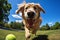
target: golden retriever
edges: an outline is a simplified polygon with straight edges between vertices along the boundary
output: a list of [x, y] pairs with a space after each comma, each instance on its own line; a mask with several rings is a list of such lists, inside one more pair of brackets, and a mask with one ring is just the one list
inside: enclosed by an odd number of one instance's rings
[[41, 4], [35, 3], [26, 3], [24, 4], [23, 2], [21, 5], [20, 3], [16, 12], [18, 14], [20, 11], [22, 14], [23, 22], [25, 30], [25, 34], [26, 40], [30, 40], [29, 39], [31, 35], [31, 33], [36, 35], [36, 31], [38, 30], [40, 25], [42, 21], [40, 14], [41, 11], [45, 13], [45, 12], [41, 6], [39, 5]]

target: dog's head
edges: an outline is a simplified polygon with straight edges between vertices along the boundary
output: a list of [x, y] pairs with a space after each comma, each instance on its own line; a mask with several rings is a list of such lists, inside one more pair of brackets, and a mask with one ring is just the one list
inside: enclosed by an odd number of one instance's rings
[[25, 4], [20, 4], [16, 13], [19, 14], [17, 13], [22, 12], [22, 16], [23, 16], [28, 19], [33, 18], [31, 19], [35, 19], [39, 17], [40, 15], [40, 13], [41, 11], [45, 13], [45, 12], [39, 4], [29, 3]]

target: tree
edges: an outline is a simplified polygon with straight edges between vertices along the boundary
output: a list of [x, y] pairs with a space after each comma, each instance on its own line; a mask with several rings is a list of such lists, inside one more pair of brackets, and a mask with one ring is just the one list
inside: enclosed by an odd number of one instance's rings
[[42, 30], [46, 30], [46, 26], [44, 25], [39, 29]]
[[60, 23], [58, 22], [57, 22], [52, 26], [51, 27], [52, 30], [60, 29]]
[[1, 21], [8, 22], [9, 21], [8, 16], [9, 16], [9, 12], [11, 8], [11, 4], [7, 2], [9, 1], [7, 0], [0, 0], [0, 23]]
[[12, 28], [13, 24], [13, 22], [10, 23], [10, 28]]
[[48, 24], [44, 25], [39, 29], [44, 30], [49, 30], [50, 28]]
[[23, 24], [18, 22], [11, 22], [10, 24], [10, 28], [15, 29], [25, 30], [24, 29]]
[[5, 28], [10, 28], [10, 24], [6, 23], [4, 25]]
[[59, 29], [60, 27], [60, 23], [58, 22], [55, 23], [56, 29]]
[[46, 29], [49, 30], [50, 28], [48, 24], [46, 24]]

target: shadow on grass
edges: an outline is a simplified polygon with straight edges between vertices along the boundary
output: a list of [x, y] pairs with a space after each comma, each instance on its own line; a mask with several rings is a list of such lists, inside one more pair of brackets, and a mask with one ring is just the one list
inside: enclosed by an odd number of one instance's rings
[[36, 35], [38, 36], [32, 39], [33, 40], [48, 40], [48, 35]]

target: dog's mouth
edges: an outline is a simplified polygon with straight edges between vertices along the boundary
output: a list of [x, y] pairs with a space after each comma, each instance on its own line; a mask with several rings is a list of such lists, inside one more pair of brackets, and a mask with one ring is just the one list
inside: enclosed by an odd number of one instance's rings
[[29, 25], [30, 29], [32, 27], [35, 20], [34, 20], [30, 18], [28, 19], [27, 20], [27, 21]]

